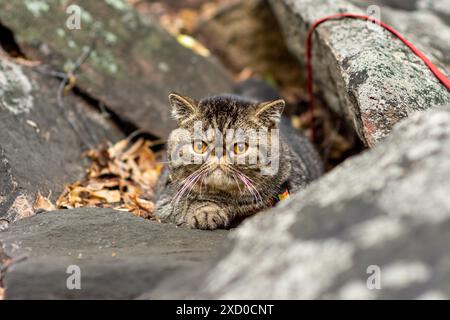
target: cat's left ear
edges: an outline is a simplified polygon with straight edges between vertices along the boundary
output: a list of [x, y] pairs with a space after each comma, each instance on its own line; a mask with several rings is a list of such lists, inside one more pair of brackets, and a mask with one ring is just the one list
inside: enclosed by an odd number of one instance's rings
[[281, 116], [285, 106], [285, 101], [281, 99], [273, 101], [260, 103], [257, 107], [255, 116], [259, 119], [258, 120], [266, 124], [269, 124], [275, 126], [280, 122]]
[[169, 96], [169, 101], [172, 108], [172, 115], [174, 119], [178, 121], [179, 124], [192, 117], [196, 113], [197, 109], [197, 102], [192, 98], [175, 93], [171, 93]]

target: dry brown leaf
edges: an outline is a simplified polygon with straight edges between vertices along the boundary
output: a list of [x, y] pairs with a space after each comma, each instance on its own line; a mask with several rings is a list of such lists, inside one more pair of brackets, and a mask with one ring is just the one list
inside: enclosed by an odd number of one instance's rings
[[183, 24], [184, 29], [190, 33], [193, 33], [196, 26], [197, 26], [198, 20], [198, 12], [194, 10], [190, 9], [181, 9], [179, 13], [179, 17], [181, 20]]
[[152, 188], [156, 186], [157, 182], [160, 172], [160, 170], [147, 170], [143, 172], [142, 173], [141, 177], [142, 179], [142, 183], [150, 188]]
[[115, 144], [107, 150], [110, 159], [111, 158], [115, 158], [121, 154], [122, 154], [124, 150], [127, 146], [128, 144], [128, 140], [124, 139]]
[[235, 80], [238, 82], [242, 82], [248, 79], [253, 76], [254, 72], [251, 68], [247, 67], [240, 72], [240, 73], [235, 76]]
[[138, 157], [139, 155], [138, 165], [141, 170], [154, 166], [156, 159], [154, 153], [150, 151], [150, 143], [145, 143], [143, 147], [144, 148], [141, 148]]
[[40, 192], [38, 192], [36, 196], [36, 199], [33, 205], [34, 212], [35, 211], [39, 210], [50, 211], [57, 209], [56, 208], [49, 198], [51, 196], [47, 197], [42, 196]]
[[153, 212], [154, 208], [154, 203], [148, 200], [139, 197], [135, 195], [130, 195], [132, 196], [128, 196], [124, 208], [128, 211], [132, 213], [137, 216], [145, 218], [151, 218], [151, 213]]
[[120, 181], [122, 181], [118, 178], [108, 178], [100, 179], [96, 178], [94, 179], [90, 179], [88, 184], [87, 187], [88, 189], [93, 191], [97, 190], [101, 190], [107, 188], [112, 188], [121, 186], [120, 185]]
[[108, 203], [117, 203], [121, 201], [121, 195], [119, 190], [112, 190], [105, 189], [101, 190], [95, 191], [91, 193], [91, 196], [99, 198]]
[[162, 168], [162, 164], [157, 163], [156, 156], [150, 148], [153, 142], [140, 138], [131, 145], [129, 140], [124, 139], [109, 147], [105, 146], [96, 150], [90, 150], [85, 153], [92, 161], [85, 180], [76, 182], [66, 187], [56, 202], [58, 208], [98, 207], [111, 208], [129, 212], [135, 215], [146, 218], [153, 218], [154, 203], [149, 199], [153, 195], [153, 191]]
[[141, 137], [141, 139], [138, 139], [129, 149], [124, 152], [123, 153], [121, 156], [122, 159], [127, 159], [136, 156], [136, 153], [139, 152], [142, 147], [144, 143], [144, 141]]
[[135, 194], [134, 199], [136, 203], [140, 208], [145, 210], [148, 212], [152, 212], [154, 209], [154, 203], [148, 200], [138, 197]]
[[68, 94], [75, 86], [77, 82], [77, 79], [73, 73], [69, 73], [68, 76], [68, 81], [64, 88], [64, 94]]
[[67, 200], [67, 196], [70, 191], [70, 190], [69, 186], [65, 186], [65, 187], [62, 193], [59, 197], [56, 202], [56, 207], [59, 208], [68, 208], [66, 209], [73, 208]]

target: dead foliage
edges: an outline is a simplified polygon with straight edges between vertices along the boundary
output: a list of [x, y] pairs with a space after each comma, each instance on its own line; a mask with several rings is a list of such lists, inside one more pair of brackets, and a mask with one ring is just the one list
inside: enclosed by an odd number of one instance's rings
[[39, 210], [46, 211], [52, 211], [56, 209], [55, 205], [51, 202], [50, 198], [51, 194], [47, 197], [42, 196], [40, 192], [38, 192], [36, 196], [35, 203], [34, 201], [33, 208], [35, 212]]
[[149, 219], [153, 219], [154, 204], [152, 200], [153, 194], [162, 165], [157, 161], [155, 153], [151, 150], [152, 142], [141, 138], [132, 144], [126, 139], [120, 141], [115, 144], [86, 152], [86, 156], [92, 161], [84, 180], [75, 182], [66, 186], [54, 206], [48, 198], [38, 193], [33, 209], [38, 210], [50, 211], [56, 209], [67, 209], [85, 207], [92, 207], [111, 208], [132, 213], [137, 216]]

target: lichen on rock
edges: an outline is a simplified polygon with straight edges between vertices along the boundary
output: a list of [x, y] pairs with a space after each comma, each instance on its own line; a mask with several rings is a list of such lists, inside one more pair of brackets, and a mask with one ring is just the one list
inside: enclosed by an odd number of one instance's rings
[[0, 62], [0, 108], [4, 108], [15, 115], [28, 112], [33, 108], [34, 100], [32, 93], [33, 87], [31, 80], [22, 72], [22, 67], [6, 60], [1, 59]]

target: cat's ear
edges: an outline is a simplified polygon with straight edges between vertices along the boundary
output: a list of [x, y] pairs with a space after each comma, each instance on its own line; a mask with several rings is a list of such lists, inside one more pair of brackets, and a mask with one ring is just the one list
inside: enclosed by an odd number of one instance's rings
[[172, 115], [175, 120], [180, 124], [191, 117], [196, 113], [197, 109], [197, 102], [192, 98], [175, 93], [171, 93], [169, 96], [169, 100], [172, 110]]
[[255, 115], [258, 120], [263, 123], [268, 125], [275, 126], [280, 122], [281, 116], [285, 106], [285, 101], [281, 99], [273, 101], [265, 102], [261, 103], [257, 106]]

